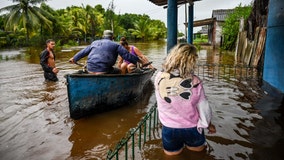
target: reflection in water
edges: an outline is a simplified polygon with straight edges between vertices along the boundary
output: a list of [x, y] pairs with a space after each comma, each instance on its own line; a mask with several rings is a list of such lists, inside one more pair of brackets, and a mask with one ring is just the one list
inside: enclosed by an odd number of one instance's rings
[[132, 104], [127, 106], [107, 112], [94, 115], [90, 117], [77, 120], [74, 121], [74, 125], [72, 129], [72, 133], [70, 137], [69, 136], [69, 141], [73, 143], [73, 148], [72, 146], [70, 157], [77, 159], [83, 158], [92, 159], [105, 159], [108, 150], [113, 148], [116, 143], [120, 140], [130, 128], [134, 128], [147, 111], [147, 108], [144, 107], [148, 105], [153, 92], [153, 84], [152, 82], [145, 86], [143, 91], [143, 95], [138, 102]]
[[205, 47], [207, 48], [202, 49], [199, 51], [198, 52], [198, 56], [199, 64], [219, 64], [234, 65], [234, 53], [226, 51], [213, 50], [213, 49], [209, 47]]
[[[118, 109], [77, 120], [70, 119], [69, 115], [67, 94], [64, 75], [82, 68], [67, 62], [79, 49], [72, 49], [61, 52], [59, 49], [56, 53], [56, 63], [60, 71], [58, 75], [59, 82], [44, 82], [43, 72], [39, 63], [38, 55], [42, 49], [28, 49], [24, 51], [12, 50], [0, 51], [0, 151], [1, 159], [9, 160], [36, 159], [105, 159], [108, 149], [113, 148], [116, 143], [127, 133], [129, 129], [135, 127], [148, 110], [156, 102], [153, 93], [153, 86], [149, 85], [141, 101]], [[277, 109], [282, 102], [266, 97], [255, 81], [229, 81], [206, 78], [203, 84], [209, 101], [212, 106], [214, 116], [213, 121], [218, 133], [207, 136], [209, 146], [208, 150], [198, 153], [185, 150], [181, 155], [170, 157], [163, 154], [160, 135], [144, 144], [143, 151], [137, 153], [137, 159], [155, 159], [176, 160], [199, 159], [265, 159], [270, 156], [274, 159], [284, 158], [283, 153], [280, 149], [283, 144], [283, 113]], [[166, 43], [134, 43], [152, 62], [157, 69], [161, 70], [161, 63], [166, 56]], [[208, 49], [199, 51], [199, 63], [211, 63], [234, 64], [233, 53], [220, 52]]]
[[[58, 156], [62, 156], [67, 151], [63, 148], [69, 146], [68, 141], [64, 141], [64, 135], [69, 134], [67, 129], [65, 129], [64, 119], [67, 118], [67, 111], [61, 108], [67, 100], [65, 96], [60, 96], [65, 94], [65, 85], [61, 83], [51, 84], [45, 83], [41, 69], [37, 64], [30, 64], [13, 58], [12, 60], [0, 62], [0, 84], [1, 90], [0, 101], [1, 99], [0, 124], [0, 151], [1, 159], [37, 159], [37, 157], [43, 157], [39, 159], [51, 159]], [[60, 145], [54, 145], [58, 143]]]
[[283, 147], [284, 143], [284, 109], [283, 100], [274, 98], [266, 95], [255, 105], [255, 108], [259, 110], [262, 116], [262, 120], [255, 122], [255, 128], [250, 131], [250, 140], [254, 145], [254, 153], [251, 157], [251, 159], [265, 159], [282, 160], [284, 157]]
[[[195, 152], [184, 150], [182, 154], [177, 156], [170, 157], [163, 154], [162, 148], [161, 139], [151, 141], [146, 144], [144, 155], [146, 159], [151, 159], [155, 157], [154, 159], [186, 160], [189, 157], [195, 159], [204, 159], [208, 160], [215, 159], [248, 159], [249, 155], [253, 154], [253, 144], [249, 140], [249, 130], [254, 127], [254, 122], [262, 118], [253, 108], [252, 105], [256, 101], [251, 101], [251, 98], [245, 99], [242, 97], [258, 97], [261, 95], [257, 92], [259, 88], [249, 88], [251, 89], [239, 88], [238, 85], [244, 86], [239, 82], [232, 82], [228, 83], [223, 81], [214, 80], [212, 81], [204, 83], [204, 87], [209, 101], [213, 109], [214, 116], [212, 121], [215, 125], [217, 130], [217, 134], [206, 134], [208, 146], [207, 151], [199, 152]], [[204, 133], [207, 133], [206, 129]], [[249, 95], [245, 94], [249, 93]]]

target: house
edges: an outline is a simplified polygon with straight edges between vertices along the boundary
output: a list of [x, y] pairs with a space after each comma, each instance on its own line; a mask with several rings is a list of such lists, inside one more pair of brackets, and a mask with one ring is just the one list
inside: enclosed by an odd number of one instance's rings
[[208, 26], [202, 26], [201, 30], [200, 30], [196, 33], [194, 33], [194, 40], [195, 38], [208, 37]]
[[220, 47], [222, 44], [222, 26], [224, 23], [227, 16], [235, 10], [232, 9], [220, 9], [216, 10], [213, 10], [212, 13], [212, 19], [214, 19], [213, 23], [208, 24], [208, 42], [214, 47]]

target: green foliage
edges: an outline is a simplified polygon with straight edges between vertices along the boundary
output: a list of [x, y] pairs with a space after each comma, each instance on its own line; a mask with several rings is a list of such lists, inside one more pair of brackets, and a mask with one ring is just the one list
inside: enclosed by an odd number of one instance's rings
[[229, 14], [225, 21], [224, 26], [223, 24], [222, 34], [224, 38], [222, 49], [229, 50], [233, 50], [235, 47], [238, 35], [239, 30], [240, 20], [242, 17], [245, 21], [249, 16], [251, 12], [252, 8], [252, 6], [251, 5], [245, 6], [242, 7], [240, 3], [239, 6], [235, 8], [233, 13]]
[[140, 16], [135, 14], [131, 14], [125, 13], [127, 14], [119, 15], [118, 14], [118, 19], [119, 25], [123, 27], [123, 28], [127, 30], [133, 28], [134, 28], [134, 23], [132, 22], [138, 21]]
[[72, 46], [76, 46], [79, 44], [75, 41], [70, 40], [61, 47], [66, 48], [70, 48]]
[[208, 35], [205, 35], [200, 33], [196, 33], [195, 35], [194, 33], [194, 38], [193, 42], [196, 46], [197, 45], [208, 43]]
[[208, 38], [196, 38], [195, 40], [194, 38], [194, 43], [198, 44], [201, 43], [207, 43], [208, 42]]
[[[166, 28], [164, 23], [159, 20], [152, 20], [148, 15], [126, 14], [119, 15], [115, 14], [115, 7], [112, 1], [107, 9], [105, 9], [100, 5], [93, 6], [87, 5], [66, 7], [65, 9], [54, 10], [44, 3], [43, 2], [47, 0], [26, 0], [24, 5], [18, 5], [23, 1], [17, 0], [15, 5], [8, 6], [0, 9], [0, 13], [3, 11], [9, 11], [9, 12], [0, 16], [0, 27], [3, 31], [0, 37], [0, 47], [32, 45], [43, 45], [46, 39], [50, 38], [60, 42], [60, 45], [71, 45], [81, 43], [85, 44], [90, 43], [94, 40], [102, 37], [103, 30], [108, 29], [113, 30], [114, 35], [117, 39], [122, 36], [126, 36], [132, 39], [141, 40], [154, 40], [166, 38]], [[34, 4], [42, 4], [38, 7]], [[25, 13], [25, 9], [31, 10]], [[23, 36], [27, 38], [23, 40]]]
[[30, 37], [33, 33], [32, 33], [35, 26], [39, 26], [44, 25], [50, 29], [52, 24], [50, 20], [50, 19], [47, 18], [48, 12], [46, 12], [37, 6], [37, 4], [40, 4], [47, 0], [24, 0], [26, 1], [20, 0], [16, 0], [12, 2], [16, 2], [17, 4], [5, 7], [0, 9], [0, 12], [4, 11], [8, 11], [5, 22], [4, 26], [5, 30], [10, 30], [14, 31], [16, 30], [20, 30], [24, 27], [26, 34], [26, 39], [27, 43]]

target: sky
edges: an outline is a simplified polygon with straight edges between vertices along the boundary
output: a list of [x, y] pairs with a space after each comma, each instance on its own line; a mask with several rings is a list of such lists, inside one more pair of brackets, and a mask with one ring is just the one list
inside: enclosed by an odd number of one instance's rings
[[[157, 6], [148, 0], [113, 0], [115, 8], [114, 10], [116, 14], [132, 13], [135, 14], [145, 14], [149, 15], [151, 19], [155, 19], [163, 21], [167, 25], [167, 9], [165, 9], [161, 6]], [[242, 4], [242, 6], [250, 4], [254, 0], [202, 0], [194, 3], [194, 20], [199, 20], [209, 18], [211, 19], [212, 11], [218, 9], [230, 9], [234, 8], [240, 4]], [[101, 4], [103, 8], [107, 9], [112, 0], [49, 0], [46, 2], [52, 9], [62, 9], [72, 5], [76, 6], [80, 6], [90, 4], [88, 5], [95, 6]], [[178, 9], [178, 27], [179, 31], [184, 33], [185, 28], [184, 24], [185, 20], [185, 6], [181, 5]], [[0, 0], [0, 8], [13, 4], [12, 0]], [[201, 29], [197, 27], [198, 28], [194, 28], [194, 32], [195, 32]]]

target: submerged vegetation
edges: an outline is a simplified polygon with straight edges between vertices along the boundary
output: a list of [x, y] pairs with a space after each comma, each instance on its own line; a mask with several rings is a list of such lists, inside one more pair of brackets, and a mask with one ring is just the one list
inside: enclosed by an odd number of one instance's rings
[[55, 10], [44, 3], [47, 0], [14, 0], [14, 4], [0, 9], [0, 35], [0, 48], [30, 46], [40, 45], [44, 44], [45, 40], [49, 38], [54, 39], [61, 43], [58, 45], [79, 44], [87, 44], [94, 40], [102, 37], [103, 30], [107, 29], [115, 31], [113, 32], [117, 41], [122, 36], [128, 37], [129, 39], [145, 41], [163, 39], [166, 37], [166, 26], [162, 21], [150, 19], [151, 18], [147, 15], [130, 14], [128, 13], [116, 15], [114, 11], [115, 7], [112, 0], [107, 9], [103, 8], [102, 5], [90, 6], [91, 5], [73, 6], [62, 9]]

